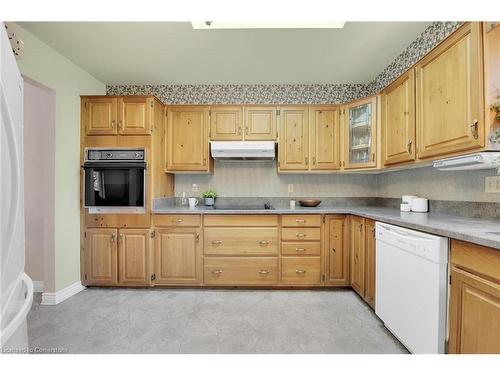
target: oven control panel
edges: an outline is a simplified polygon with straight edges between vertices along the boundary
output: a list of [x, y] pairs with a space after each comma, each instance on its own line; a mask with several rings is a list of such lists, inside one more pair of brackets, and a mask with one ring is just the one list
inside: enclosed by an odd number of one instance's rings
[[126, 148], [118, 149], [94, 149], [90, 148], [86, 150], [86, 161], [98, 161], [102, 160], [119, 161], [145, 161], [145, 151], [143, 148], [139, 149], [124, 149]]

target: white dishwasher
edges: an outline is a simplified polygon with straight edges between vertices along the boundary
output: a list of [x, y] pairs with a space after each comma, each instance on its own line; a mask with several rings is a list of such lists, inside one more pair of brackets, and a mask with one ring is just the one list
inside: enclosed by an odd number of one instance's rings
[[384, 324], [407, 348], [411, 353], [445, 353], [446, 330], [448, 269], [448, 238], [440, 237], [383, 223], [376, 222], [376, 290], [375, 311]]

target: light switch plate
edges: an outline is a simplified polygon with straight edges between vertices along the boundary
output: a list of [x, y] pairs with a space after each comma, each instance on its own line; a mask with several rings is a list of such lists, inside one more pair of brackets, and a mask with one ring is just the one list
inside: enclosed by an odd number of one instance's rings
[[485, 180], [485, 192], [488, 193], [500, 193], [500, 176], [492, 176], [490, 177], [486, 177]]
[[294, 191], [294, 185], [292, 184], [288, 184], [288, 193], [293, 193]]

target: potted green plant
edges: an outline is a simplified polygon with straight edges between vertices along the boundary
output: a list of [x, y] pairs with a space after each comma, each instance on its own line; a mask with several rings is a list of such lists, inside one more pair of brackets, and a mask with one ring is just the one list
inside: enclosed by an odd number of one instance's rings
[[217, 196], [217, 192], [211, 188], [202, 193], [202, 197], [204, 198], [206, 207], [207, 206], [212, 206], [215, 204], [215, 200]]

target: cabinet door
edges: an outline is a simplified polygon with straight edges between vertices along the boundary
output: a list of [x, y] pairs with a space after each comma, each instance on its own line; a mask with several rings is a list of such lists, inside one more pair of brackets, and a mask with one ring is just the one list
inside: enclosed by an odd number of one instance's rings
[[351, 285], [356, 292], [361, 296], [364, 297], [365, 291], [365, 252], [364, 229], [364, 218], [355, 216], [351, 216], [351, 236], [350, 240], [351, 260]]
[[311, 154], [312, 160], [311, 169], [316, 170], [335, 170], [340, 168], [340, 140], [339, 117], [339, 111], [337, 107], [330, 108], [314, 107], [309, 108], [310, 117], [311, 139]]
[[308, 107], [286, 107], [280, 109], [280, 124], [279, 153], [279, 170], [309, 170], [309, 149], [308, 144], [309, 140], [308, 111]]
[[339, 215], [330, 215], [326, 217], [325, 236], [325, 243], [324, 247], [326, 268], [325, 273], [326, 277], [325, 282], [327, 285], [346, 286], [350, 285], [349, 274], [349, 263], [347, 243], [347, 237], [345, 233], [347, 226], [346, 224], [347, 216]]
[[229, 141], [231, 140], [240, 141], [243, 139], [242, 131], [243, 123], [242, 107], [222, 106], [224, 107], [211, 107], [210, 112], [210, 140]]
[[418, 158], [427, 158], [482, 147], [484, 143], [484, 120], [482, 114], [482, 99], [483, 81], [481, 63], [481, 25], [477, 21], [465, 25], [418, 63], [416, 67], [417, 119], [418, 150], [417, 154]]
[[382, 97], [382, 136], [384, 160], [384, 165], [388, 165], [398, 163], [415, 160], [415, 116], [414, 71], [410, 70], [402, 76], [390, 86], [384, 90]]
[[369, 168], [376, 167], [376, 149], [377, 141], [376, 137], [377, 127], [377, 97], [370, 97], [353, 103], [346, 106], [345, 110], [344, 135], [345, 169], [364, 168]]
[[170, 107], [169, 112], [168, 135], [168, 150], [167, 170], [172, 171], [194, 171], [209, 172], [209, 167], [208, 134], [209, 107], [201, 106], [187, 106], [185, 107]]
[[450, 311], [450, 329], [449, 352], [453, 354], [464, 353], [470, 354], [481, 353], [493, 353], [500, 354], [500, 284], [483, 278], [457, 268], [452, 267], [451, 278]]
[[84, 101], [86, 132], [87, 135], [112, 135], [117, 134], [117, 98], [113, 97], [99, 97], [97, 98], [85, 98]]
[[277, 120], [277, 107], [261, 106], [244, 107], [245, 135], [245, 140], [257, 140], [261, 141], [268, 140], [276, 140], [277, 136], [276, 124]]
[[154, 99], [145, 97], [124, 97], [119, 99], [118, 133], [126, 135], [146, 135], [151, 134], [153, 106], [154, 106]]
[[151, 268], [150, 241], [150, 229], [120, 229], [119, 234], [119, 249], [118, 253], [119, 269], [119, 283], [123, 285], [150, 285], [152, 276]]
[[168, 228], [166, 229], [157, 229], [155, 241], [156, 245], [156, 279], [155, 283], [160, 285], [179, 284], [201, 284], [201, 257], [199, 240], [201, 231], [197, 228]]
[[85, 257], [85, 268], [84, 283], [87, 285], [117, 285], [117, 229], [95, 229], [87, 229], [85, 233], [85, 247], [84, 251]]
[[374, 309], [375, 307], [375, 266], [376, 252], [375, 229], [375, 222], [369, 219], [365, 219], [365, 287], [365, 295], [364, 297], [367, 303]]

